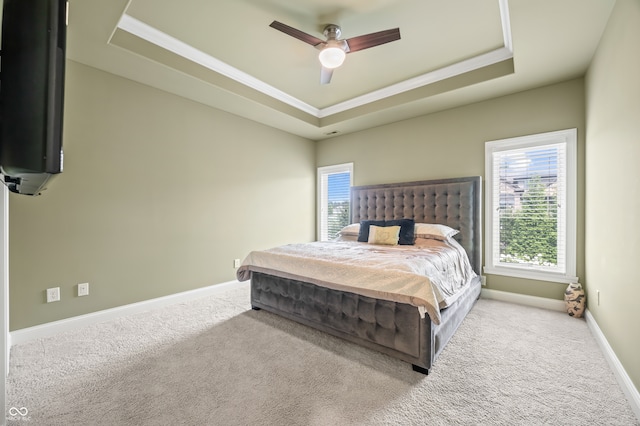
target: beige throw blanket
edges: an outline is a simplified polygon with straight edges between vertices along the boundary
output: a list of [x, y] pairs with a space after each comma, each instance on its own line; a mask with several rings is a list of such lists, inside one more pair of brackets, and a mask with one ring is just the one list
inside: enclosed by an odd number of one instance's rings
[[448, 306], [456, 300], [462, 288], [468, 285], [475, 276], [465, 251], [456, 241], [446, 242], [429, 239], [420, 239], [415, 246], [385, 246], [347, 241], [317, 242], [287, 245], [267, 250], [250, 252], [237, 272], [237, 277], [241, 282], [250, 279], [252, 271], [308, 282], [337, 290], [350, 292], [369, 297], [409, 304], [417, 307], [423, 317], [426, 311], [435, 325], [440, 323], [440, 309]]

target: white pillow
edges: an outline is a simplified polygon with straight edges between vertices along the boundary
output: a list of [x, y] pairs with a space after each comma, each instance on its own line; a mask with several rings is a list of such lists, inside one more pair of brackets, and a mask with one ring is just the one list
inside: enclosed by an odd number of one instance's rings
[[360, 223], [355, 223], [346, 226], [341, 229], [338, 234], [343, 236], [352, 235], [358, 236], [359, 235], [360, 227]]
[[427, 238], [440, 240], [445, 241], [459, 233], [459, 231], [442, 224], [435, 224], [415, 223], [415, 234], [416, 238]]
[[383, 227], [372, 225], [370, 225], [369, 235], [368, 239], [368, 243], [372, 244], [391, 245], [397, 245], [399, 240], [400, 226], [391, 226]]
[[339, 235], [332, 240], [333, 241], [338, 241], [336, 242], [343, 241], [357, 242], [358, 237], [356, 236], [358, 235], [345, 235], [337, 234]]

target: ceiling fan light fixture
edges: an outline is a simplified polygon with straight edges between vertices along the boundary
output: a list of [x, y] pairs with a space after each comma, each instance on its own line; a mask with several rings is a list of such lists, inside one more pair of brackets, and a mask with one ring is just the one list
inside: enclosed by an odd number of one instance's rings
[[319, 60], [323, 67], [330, 69], [336, 68], [342, 65], [346, 56], [345, 51], [341, 48], [334, 45], [329, 45], [319, 52]]
[[333, 73], [333, 69], [341, 66], [345, 59], [346, 53], [354, 52], [366, 49], [390, 42], [400, 40], [400, 33], [399, 28], [396, 28], [358, 36], [347, 39], [340, 39], [342, 33], [339, 25], [331, 24], [325, 26], [323, 33], [327, 40], [322, 40], [316, 37], [277, 21], [273, 21], [269, 26], [288, 35], [304, 42], [319, 50], [319, 60], [322, 65], [320, 80], [321, 85], [329, 84]]

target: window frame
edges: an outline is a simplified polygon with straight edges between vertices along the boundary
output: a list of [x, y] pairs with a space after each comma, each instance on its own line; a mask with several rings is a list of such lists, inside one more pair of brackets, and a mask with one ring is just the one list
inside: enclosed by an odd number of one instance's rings
[[[322, 241], [322, 232], [324, 213], [328, 208], [328, 198], [326, 192], [327, 188], [324, 188], [325, 176], [333, 174], [349, 172], [349, 188], [353, 187], [353, 162], [346, 163], [317, 167], [317, 220], [316, 241]], [[349, 209], [351, 209], [350, 200], [349, 198]], [[351, 215], [351, 210], [349, 214]]]
[[[485, 239], [485, 261], [484, 272], [488, 274], [555, 282], [564, 284], [578, 282], [576, 275], [576, 262], [577, 252], [576, 241], [577, 219], [577, 128], [569, 129], [485, 142], [485, 181], [487, 187], [485, 193], [485, 231], [487, 235]], [[501, 263], [496, 258], [494, 250], [495, 231], [494, 226], [496, 208], [493, 194], [494, 162], [493, 154], [497, 152], [532, 148], [561, 143], [566, 147], [566, 162], [565, 166], [566, 180], [566, 207], [564, 252], [565, 250], [565, 267], [563, 272], [546, 271], [539, 267], [527, 265]]]

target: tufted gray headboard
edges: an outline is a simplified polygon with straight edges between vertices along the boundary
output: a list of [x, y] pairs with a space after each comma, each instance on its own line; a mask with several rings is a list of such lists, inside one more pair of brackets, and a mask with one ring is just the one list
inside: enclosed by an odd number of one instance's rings
[[352, 223], [358, 223], [362, 220], [389, 220], [407, 218], [413, 219], [418, 223], [436, 223], [446, 225], [460, 231], [455, 237], [466, 251], [475, 272], [480, 275], [482, 259], [481, 213], [482, 189], [480, 176], [401, 183], [351, 187], [351, 209]]

